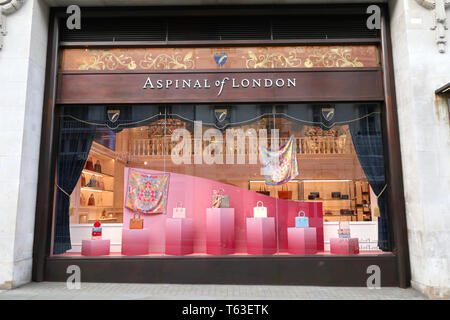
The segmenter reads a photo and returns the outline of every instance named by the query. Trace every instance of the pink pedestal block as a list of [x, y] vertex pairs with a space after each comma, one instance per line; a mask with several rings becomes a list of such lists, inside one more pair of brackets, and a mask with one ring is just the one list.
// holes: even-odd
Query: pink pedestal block
[[206, 240], [207, 254], [220, 255], [230, 254], [234, 253], [235, 243], [235, 233], [234, 208], [207, 208], [206, 217], [206, 229], [207, 235]]
[[288, 252], [292, 254], [317, 254], [317, 233], [315, 227], [305, 228], [298, 228], [292, 227], [294, 228], [288, 228]]
[[149, 245], [150, 233], [149, 229], [122, 229], [122, 255], [145, 255], [149, 253]]
[[275, 220], [272, 216], [267, 218], [247, 218], [247, 253], [257, 255], [272, 254], [276, 253], [276, 245], [275, 224]]
[[333, 254], [358, 254], [359, 252], [359, 243], [358, 238], [330, 238], [330, 252]]
[[193, 253], [193, 220], [188, 218], [183, 219], [175, 218], [166, 218], [165, 235], [165, 253], [169, 255], [184, 255]]
[[110, 240], [102, 240], [99, 239], [95, 240], [82, 240], [82, 249], [81, 254], [85, 256], [94, 256], [109, 255], [110, 253]]

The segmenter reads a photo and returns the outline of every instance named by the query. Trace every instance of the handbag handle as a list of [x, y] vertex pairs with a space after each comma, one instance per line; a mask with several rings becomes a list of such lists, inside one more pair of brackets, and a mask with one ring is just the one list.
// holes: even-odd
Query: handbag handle
[[301, 209], [298, 213], [298, 217], [305, 217], [306, 215], [304, 211], [302, 210]]
[[133, 219], [136, 219], [136, 214], [138, 214], [138, 217], [140, 220], [141, 216], [141, 215], [139, 211], [135, 212], [134, 211]]
[[260, 207], [259, 205], [261, 202], [261, 206], [262, 208], [263, 206], [263, 202], [262, 201], [258, 201], [257, 203], [257, 207]]
[[226, 191], [222, 188], [221, 188], [217, 190], [213, 190], [213, 193], [216, 195], [223, 195], [224, 191]]
[[177, 207], [175, 208], [182, 208], [182, 202], [180, 201], [177, 202]]

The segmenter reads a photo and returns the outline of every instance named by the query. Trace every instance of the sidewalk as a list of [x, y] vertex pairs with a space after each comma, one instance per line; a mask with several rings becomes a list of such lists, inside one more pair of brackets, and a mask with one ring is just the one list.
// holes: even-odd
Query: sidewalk
[[378, 290], [370, 290], [366, 288], [340, 287], [296, 286], [277, 286], [257, 285], [253, 286], [243, 285], [186, 285], [164, 284], [127, 284], [105, 283], [81, 283], [81, 289], [67, 289], [66, 283], [42, 282], [40, 283], [31, 283], [12, 290], [0, 291], [0, 300], [9, 299], [26, 299], [75, 300], [79, 299], [96, 300], [100, 299], [111, 300], [161, 300], [165, 299], [196, 300], [200, 299], [213, 300], [226, 300], [230, 299], [243, 300], [326, 300], [330, 299], [349, 300], [421, 300], [427, 298], [413, 289], [387, 288], [382, 288]]

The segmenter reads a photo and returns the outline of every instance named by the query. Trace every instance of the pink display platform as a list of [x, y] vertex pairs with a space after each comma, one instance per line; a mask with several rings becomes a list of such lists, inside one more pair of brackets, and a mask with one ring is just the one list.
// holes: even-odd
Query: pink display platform
[[317, 241], [316, 228], [312, 227], [308, 228], [297, 228], [293, 227], [288, 229], [288, 252], [292, 254], [298, 254], [296, 255], [307, 254], [317, 254]]
[[359, 254], [359, 243], [358, 238], [330, 238], [330, 253], [333, 254]]
[[247, 250], [248, 254], [261, 255], [265, 255], [272, 254], [276, 253], [276, 245], [275, 222], [275, 218], [271, 217], [265, 218], [246, 218], [247, 224], [246, 226], [247, 230]]
[[184, 255], [193, 253], [193, 220], [188, 218], [166, 218], [165, 237], [165, 253], [169, 255]]
[[110, 239], [106, 240], [101, 239], [93, 240], [90, 239], [86, 240], [82, 240], [82, 248], [81, 255], [88, 256], [96, 256], [109, 255], [110, 253]]
[[145, 255], [149, 254], [149, 249], [150, 233], [149, 229], [123, 229], [122, 232], [122, 251], [121, 251], [123, 255]]
[[206, 230], [207, 234], [206, 239], [206, 250], [207, 254], [218, 255], [234, 254], [235, 244], [235, 217], [234, 208], [206, 208]]

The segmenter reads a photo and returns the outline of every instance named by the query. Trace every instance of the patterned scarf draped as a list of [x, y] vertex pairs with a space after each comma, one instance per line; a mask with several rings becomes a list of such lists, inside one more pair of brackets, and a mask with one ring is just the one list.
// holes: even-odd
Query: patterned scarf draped
[[126, 198], [126, 207], [134, 211], [146, 214], [166, 213], [165, 212], [167, 201], [169, 178], [169, 174], [147, 174], [129, 170], [128, 187]]
[[260, 147], [261, 159], [265, 176], [265, 183], [268, 185], [280, 185], [286, 183], [295, 178], [298, 174], [295, 140], [292, 135], [289, 140], [281, 147], [277, 150], [271, 150], [263, 146]]

